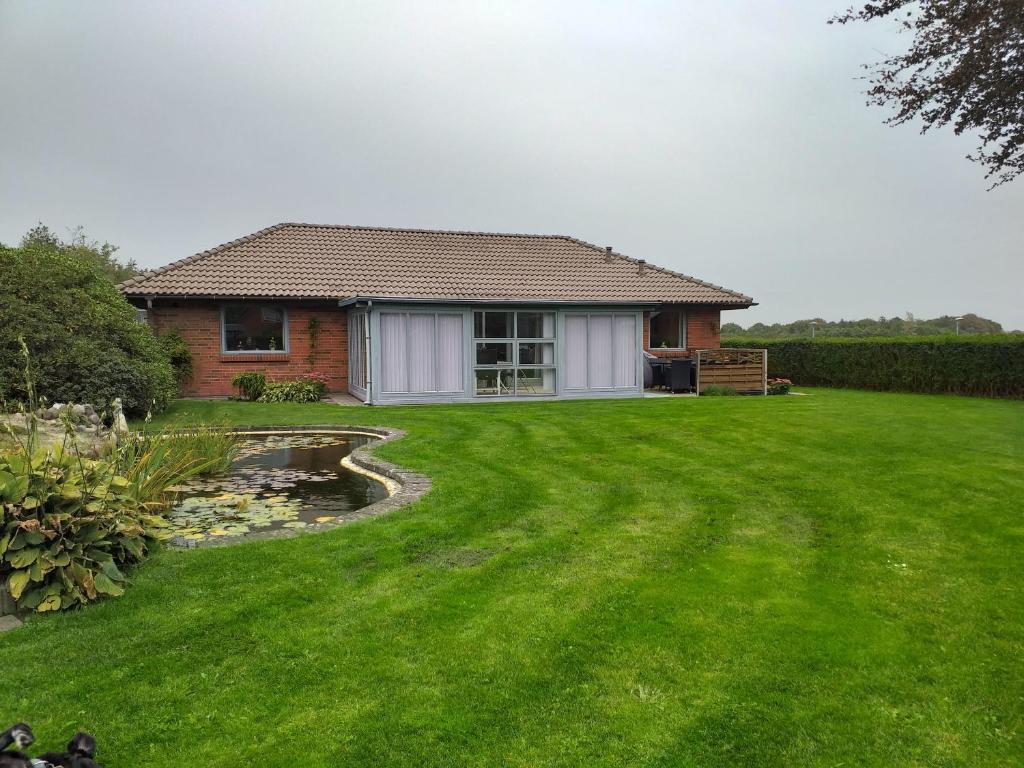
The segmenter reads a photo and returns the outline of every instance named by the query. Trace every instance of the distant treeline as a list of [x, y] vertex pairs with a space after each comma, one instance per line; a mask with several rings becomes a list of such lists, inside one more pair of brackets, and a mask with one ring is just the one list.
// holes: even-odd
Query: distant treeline
[[[745, 329], [736, 323], [723, 323], [720, 330], [723, 340], [733, 337], [755, 337], [760, 339], [779, 338], [811, 337], [813, 322], [815, 337], [840, 337], [851, 338], [917, 336], [932, 336], [956, 333], [956, 316], [948, 315], [926, 320], [918, 319], [908, 312], [904, 317], [852, 320], [828, 321], [820, 318], [801, 320], [786, 324], [778, 323], [769, 325], [756, 323]], [[998, 334], [1004, 332], [1000, 323], [969, 313], [962, 316], [960, 323], [960, 334]]]

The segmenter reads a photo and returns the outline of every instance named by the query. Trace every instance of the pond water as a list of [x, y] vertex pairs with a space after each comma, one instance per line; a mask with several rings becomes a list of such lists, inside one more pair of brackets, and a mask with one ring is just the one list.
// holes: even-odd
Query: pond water
[[308, 525], [343, 520], [362, 508], [388, 496], [382, 483], [341, 466], [341, 460], [355, 449], [378, 439], [366, 435], [334, 433], [277, 433], [273, 434], [247, 434], [239, 440], [237, 456], [230, 471], [222, 476], [195, 478], [179, 486], [180, 501], [166, 514], [173, 530], [170, 536], [190, 542], [282, 528], [304, 528]]

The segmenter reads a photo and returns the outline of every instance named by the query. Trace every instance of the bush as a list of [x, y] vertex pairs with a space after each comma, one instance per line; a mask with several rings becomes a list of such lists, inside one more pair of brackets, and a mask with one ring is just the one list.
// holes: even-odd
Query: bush
[[254, 372], [242, 372], [233, 377], [232, 381], [232, 385], [238, 389], [240, 398], [251, 401], [258, 400], [263, 392], [266, 385], [266, 378], [262, 373]]
[[278, 382], [267, 384], [258, 400], [262, 402], [318, 402], [322, 397], [325, 390], [325, 385], [319, 381], [308, 379]]
[[789, 379], [781, 378], [769, 378], [767, 382], [767, 395], [788, 395], [791, 389], [792, 383]]
[[845, 338], [786, 340], [729, 339], [730, 346], [768, 349], [768, 374], [773, 377], [784, 377], [803, 385], [930, 393], [944, 393], [995, 397], [1024, 398], [1024, 337], [1006, 334], [964, 337]]
[[714, 385], [709, 385], [699, 394], [702, 396], [738, 396], [738, 391], [734, 388], [730, 386]]
[[23, 400], [27, 397], [19, 376], [22, 364], [17, 337], [23, 336], [33, 355], [38, 391], [52, 401], [91, 403], [103, 410], [116, 397], [121, 397], [126, 412], [133, 416], [161, 410], [176, 393], [174, 373], [161, 344], [147, 326], [136, 321], [136, 311], [96, 266], [45, 244], [36, 243], [20, 248], [0, 247], [0, 399]]
[[172, 330], [158, 337], [161, 347], [172, 368], [173, 374], [178, 388], [179, 394], [184, 386], [191, 378], [194, 371], [192, 355], [187, 343], [177, 330]]

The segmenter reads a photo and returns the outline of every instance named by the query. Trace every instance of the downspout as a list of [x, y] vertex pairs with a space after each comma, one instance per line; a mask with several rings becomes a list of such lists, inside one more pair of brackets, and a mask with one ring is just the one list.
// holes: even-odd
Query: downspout
[[372, 301], [370, 298], [367, 303], [367, 317], [365, 325], [365, 339], [366, 359], [365, 363], [366, 379], [367, 404], [373, 405], [372, 386], [372, 365], [371, 342]]

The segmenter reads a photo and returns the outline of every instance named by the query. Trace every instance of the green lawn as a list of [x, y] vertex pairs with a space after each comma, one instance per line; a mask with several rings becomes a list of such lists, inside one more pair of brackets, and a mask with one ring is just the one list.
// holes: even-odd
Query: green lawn
[[95, 732], [106, 766], [217, 766], [1009, 766], [1024, 760], [1024, 402], [818, 390], [808, 397], [666, 399], [394, 408], [187, 402], [177, 404], [167, 419], [227, 420], [244, 425], [353, 423], [402, 427], [409, 435], [379, 453], [433, 477], [435, 490], [411, 508], [326, 533], [225, 549], [160, 553], [137, 571], [127, 595], [72, 614], [38, 618], [0, 639], [7, 694], [0, 699], [2, 722], [28, 721], [46, 747], [61, 745], [77, 727]]

